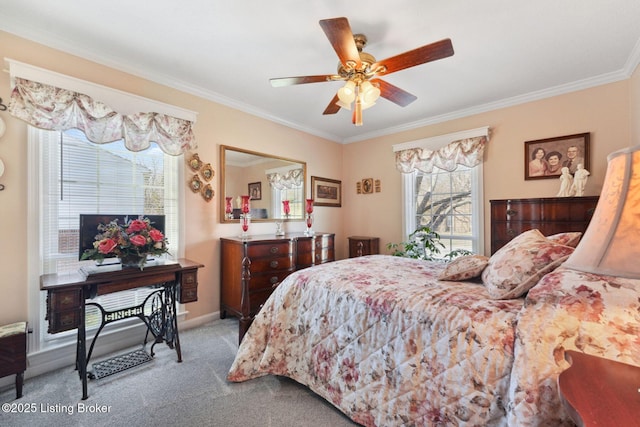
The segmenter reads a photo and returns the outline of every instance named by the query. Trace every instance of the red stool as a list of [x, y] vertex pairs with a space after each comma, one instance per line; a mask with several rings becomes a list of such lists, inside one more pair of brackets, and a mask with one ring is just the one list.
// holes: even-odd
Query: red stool
[[26, 369], [26, 346], [27, 322], [18, 322], [16, 323], [0, 327], [0, 377], [3, 377], [15, 374], [16, 399], [22, 398], [22, 391], [24, 376], [24, 372]]

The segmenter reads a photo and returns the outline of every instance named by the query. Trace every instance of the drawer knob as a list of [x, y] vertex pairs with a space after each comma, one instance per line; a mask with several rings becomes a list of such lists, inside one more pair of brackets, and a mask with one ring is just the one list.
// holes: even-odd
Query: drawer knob
[[273, 285], [278, 283], [278, 276], [272, 276], [270, 279], [270, 283]]
[[512, 229], [507, 229], [507, 235], [510, 237], [514, 237], [516, 235], [516, 231]]
[[270, 263], [270, 267], [273, 268], [274, 268], [278, 267], [279, 263], [277, 260], [272, 260]]
[[514, 216], [512, 215], [517, 215], [518, 211], [512, 209], [508, 209], [506, 212], [507, 217]]
[[276, 254], [278, 251], [279, 250], [278, 247], [274, 246], [270, 248], [270, 253], [272, 254]]

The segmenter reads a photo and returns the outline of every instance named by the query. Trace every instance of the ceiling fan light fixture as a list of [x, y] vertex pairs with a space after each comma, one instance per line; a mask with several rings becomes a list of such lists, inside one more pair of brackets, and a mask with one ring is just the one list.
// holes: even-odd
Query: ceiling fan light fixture
[[379, 88], [374, 86], [370, 81], [364, 81], [360, 86], [360, 92], [363, 98], [362, 100], [365, 104], [369, 104], [373, 105], [379, 97], [381, 92]]
[[338, 90], [338, 97], [343, 103], [348, 104], [354, 101], [355, 97], [355, 91], [356, 85], [354, 81], [349, 80], [343, 87]]

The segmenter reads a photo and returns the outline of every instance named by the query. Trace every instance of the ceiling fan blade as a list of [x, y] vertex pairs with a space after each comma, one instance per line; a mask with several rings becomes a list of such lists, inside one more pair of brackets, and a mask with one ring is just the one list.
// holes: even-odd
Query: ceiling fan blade
[[279, 87], [295, 85], [300, 84], [315, 83], [322, 82], [331, 81], [332, 75], [317, 75], [315, 76], [300, 76], [294, 77], [274, 78], [270, 79], [271, 87]]
[[402, 89], [391, 84], [383, 80], [379, 79], [372, 79], [371, 83], [379, 86], [381, 92], [381, 96], [393, 102], [402, 107], [404, 107], [408, 105], [418, 98], [414, 95], [407, 92]]
[[413, 50], [391, 57], [373, 64], [371, 68], [374, 69], [381, 65], [386, 67], [386, 71], [379, 74], [383, 75], [387, 74], [429, 62], [452, 56], [454, 53], [453, 47], [450, 39], [444, 39], [437, 42], [417, 48]]
[[318, 21], [338, 56], [342, 64], [346, 65], [347, 61], [351, 61], [355, 62], [357, 68], [361, 67], [361, 62], [359, 53], [347, 18], [342, 17], [336, 18], [322, 20]]
[[322, 115], [335, 114], [339, 111], [341, 107], [336, 104], [336, 103], [339, 99], [337, 94], [336, 94], [331, 101], [324, 111]]

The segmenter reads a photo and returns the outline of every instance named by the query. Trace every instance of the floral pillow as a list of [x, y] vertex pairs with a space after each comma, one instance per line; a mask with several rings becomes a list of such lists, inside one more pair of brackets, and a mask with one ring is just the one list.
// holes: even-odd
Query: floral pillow
[[572, 247], [555, 243], [549, 240], [537, 229], [533, 229], [519, 235], [497, 251], [489, 260], [487, 267], [482, 271], [482, 280], [486, 287], [490, 296], [494, 299], [511, 299], [520, 297], [536, 284], [543, 275], [555, 269], [569, 257], [574, 250]]
[[448, 281], [462, 281], [480, 276], [485, 267], [487, 266], [489, 259], [488, 257], [480, 255], [471, 255], [467, 256], [463, 256], [456, 258], [447, 264], [446, 268], [442, 271], [438, 277], [439, 280]]
[[575, 248], [579, 242], [582, 236], [582, 232], [565, 232], [563, 233], [559, 233], [552, 235], [546, 237], [548, 240], [558, 244], [569, 246]]

